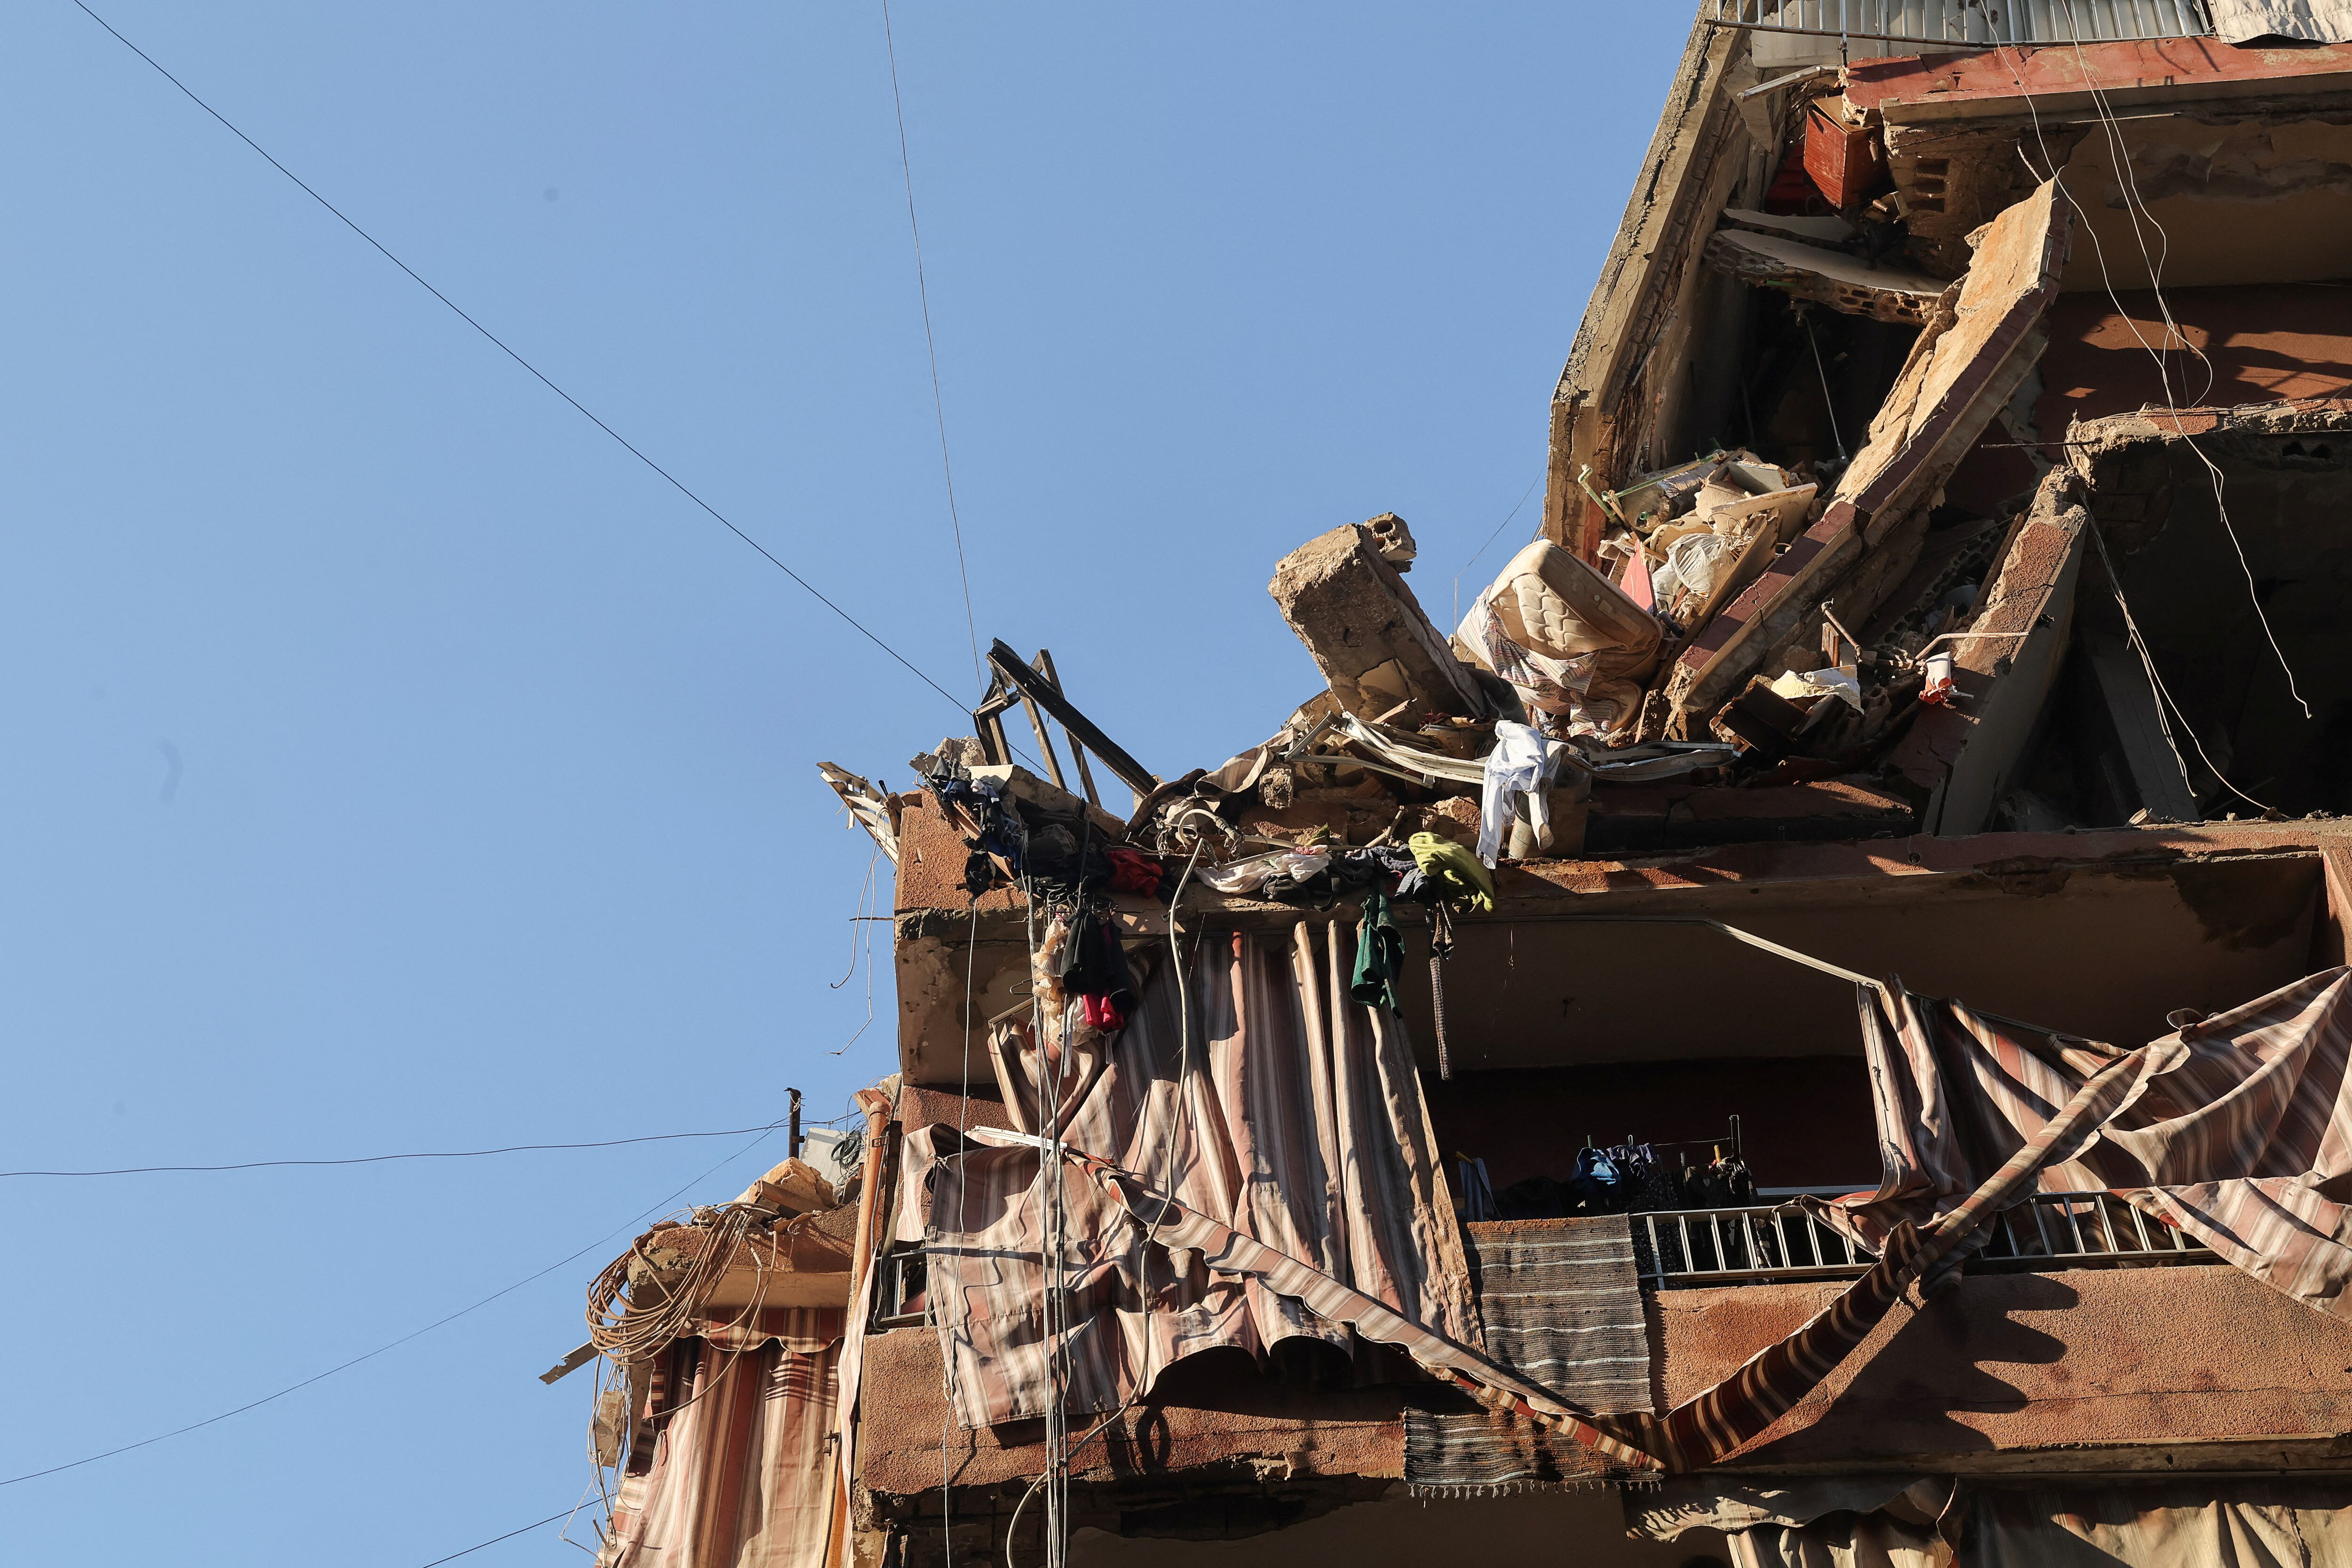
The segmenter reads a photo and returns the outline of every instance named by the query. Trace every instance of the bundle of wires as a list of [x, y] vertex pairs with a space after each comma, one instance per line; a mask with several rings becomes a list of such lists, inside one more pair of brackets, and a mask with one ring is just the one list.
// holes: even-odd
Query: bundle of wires
[[[591, 1342], [599, 1352], [624, 1365], [651, 1359], [677, 1340], [698, 1333], [705, 1308], [731, 1263], [740, 1256], [751, 1259], [760, 1281], [737, 1324], [750, 1321], [761, 1309], [772, 1260], [751, 1239], [773, 1218], [772, 1211], [732, 1202], [694, 1210], [692, 1226], [660, 1226], [637, 1238], [629, 1250], [602, 1270], [589, 1289], [587, 1316]], [[698, 1233], [698, 1247], [679, 1269], [654, 1258], [648, 1247], [672, 1238], [686, 1240], [682, 1233]], [[664, 1277], [659, 1296], [629, 1289], [634, 1264], [640, 1277], [651, 1272]]]

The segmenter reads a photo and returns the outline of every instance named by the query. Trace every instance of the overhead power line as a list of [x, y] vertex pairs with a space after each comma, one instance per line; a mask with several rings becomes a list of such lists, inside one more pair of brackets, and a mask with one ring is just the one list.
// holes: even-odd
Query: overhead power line
[[145, 1438], [79, 1458], [0, 1479], [0, 1489], [79, 1468], [152, 1446], [210, 1426], [269, 1404], [379, 1356], [471, 1313], [584, 1257], [637, 1224], [660, 1212], [702, 1181], [750, 1152], [773, 1133], [770, 1128], [646, 1209], [570, 1255], [504, 1288], [393, 1341], [277, 1391], [222, 1413]]
[[84, 13], [417, 284], [659, 477], [771, 563], [829, 610], [961, 711], [969, 711], [962, 701], [625, 437], [421, 275], [154, 59], [80, 0], [73, 1]]
[[422, 1568], [436, 1568], [494, 1544], [525, 1534], [570, 1517], [579, 1510], [576, 1505], [535, 1522], [509, 1531], [423, 1565]]
[[950, 459], [935, 341], [928, 300], [928, 289], [911, 178], [911, 169], [887, 0], [883, 0], [882, 13], [911, 234], [916, 263], [922, 320], [925, 331], [947, 496], [957, 553], [976, 679], [984, 683], [987, 679], [977, 647], [976, 624]]
[[477, 1150], [398, 1152], [366, 1156], [321, 1159], [282, 1159], [201, 1165], [173, 1165], [90, 1170], [33, 1170], [0, 1172], [0, 1179], [28, 1178], [88, 1178], [163, 1173], [207, 1173], [275, 1168], [350, 1166], [404, 1161], [466, 1159], [514, 1153], [597, 1149], [659, 1142], [705, 1139], [771, 1132], [788, 1124], [789, 1118], [761, 1126], [574, 1142], [515, 1145]]

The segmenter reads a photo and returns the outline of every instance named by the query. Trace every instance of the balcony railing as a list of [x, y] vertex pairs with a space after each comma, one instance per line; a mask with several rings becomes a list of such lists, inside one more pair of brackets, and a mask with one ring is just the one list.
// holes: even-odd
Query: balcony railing
[[[1638, 1214], [1631, 1216], [1643, 1280], [1654, 1288], [1857, 1277], [1875, 1262], [1875, 1258], [1798, 1205], [1784, 1205]], [[2004, 1267], [2023, 1270], [2105, 1266], [2140, 1266], [2216, 1261], [2210, 1251], [2110, 1193], [2040, 1194], [1994, 1217], [1986, 1247], [1970, 1260], [1970, 1268]]]
[[2209, 35], [2212, 29], [2201, 0], [1714, 0], [1710, 18], [1716, 25], [1756, 30], [1967, 48], [2073, 42], [2146, 40]]

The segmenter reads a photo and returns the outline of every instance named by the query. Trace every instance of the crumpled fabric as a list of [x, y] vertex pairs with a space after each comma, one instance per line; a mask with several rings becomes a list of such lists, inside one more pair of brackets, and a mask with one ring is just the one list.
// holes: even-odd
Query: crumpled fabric
[[1364, 895], [1350, 993], [1356, 1001], [1395, 1013], [1402, 1006], [1396, 983], [1403, 965], [1403, 944], [1387, 896], [1376, 889]]
[[1088, 821], [1076, 831], [1057, 822], [1028, 831], [1021, 868], [1033, 885], [1074, 895], [1087, 887], [1102, 887], [1109, 881], [1109, 868], [1105, 843]]
[[935, 795], [945, 806], [961, 807], [979, 826], [977, 837], [965, 840], [969, 852], [961, 885], [975, 898], [989, 891], [1000, 877], [991, 856], [1001, 857], [1016, 879], [1024, 871], [1030, 834], [1024, 819], [1003, 801], [1002, 783], [993, 779], [976, 781], [959, 772], [940, 773], [929, 781]]
[[[1125, 1010], [1133, 1005], [1132, 977], [1115, 927], [1107, 917], [1089, 913], [1073, 923], [1071, 939], [1060, 953], [1063, 967], [1058, 977], [1064, 994], [1079, 997], [1084, 1002], [1108, 1003], [1108, 1012], [1123, 1019]], [[1093, 1023], [1107, 1010], [1099, 1005], [1087, 1012], [1087, 1022]]]
[[1166, 868], [1160, 861], [1138, 850], [1113, 847], [1105, 852], [1109, 867], [1109, 889], [1115, 892], [1131, 892], [1156, 898], [1165, 897]]
[[1460, 904], [1479, 913], [1489, 913], [1495, 909], [1494, 886], [1490, 871], [1466, 847], [1430, 833], [1416, 833], [1407, 841], [1424, 882], [1446, 901]]
[[1475, 854], [1488, 868], [1496, 865], [1520, 798], [1528, 801], [1529, 818], [1540, 836], [1549, 828], [1548, 788], [1564, 751], [1531, 727], [1508, 721], [1495, 721], [1496, 743], [1485, 760], [1481, 829]]
[[1417, 865], [1409, 851], [1396, 846], [1333, 850], [1324, 869], [1299, 878], [1280, 873], [1267, 879], [1257, 893], [1263, 899], [1297, 907], [1328, 910], [1343, 898], [1367, 893], [1390, 894], [1406, 875], [1418, 876]]
[[2218, 38], [2234, 46], [2265, 37], [2327, 43], [2352, 42], [2352, 5], [2343, 0], [2209, 0], [2209, 12]]
[[1248, 858], [1216, 866], [1203, 865], [1197, 868], [1195, 876], [1216, 890], [1234, 897], [1254, 892], [1275, 874], [1286, 852], [1275, 852]]
[[1646, 680], [1657, 668], [1664, 632], [1655, 619], [1604, 576], [1568, 551], [1539, 538], [1513, 558], [1487, 591], [1474, 601], [1453, 638], [1456, 653], [1511, 684], [1532, 717], [1550, 714], [1572, 734], [1612, 735], [1637, 718]]

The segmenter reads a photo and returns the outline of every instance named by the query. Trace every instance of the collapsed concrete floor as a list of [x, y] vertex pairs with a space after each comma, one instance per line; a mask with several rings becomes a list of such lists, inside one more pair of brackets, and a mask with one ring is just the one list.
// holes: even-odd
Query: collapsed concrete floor
[[831, 763], [824, 779], [894, 864], [898, 1073], [858, 1096], [863, 1134], [828, 1187], [791, 1171], [615, 1262], [594, 1343], [628, 1373], [600, 1400], [599, 1453], [625, 1475], [604, 1563], [1125, 1562], [1561, 1550], [1597, 1563], [2042, 1561], [2204, 1527], [2295, 1537], [2320, 1561], [2352, 1525], [2351, 1173], [2352, 687], [2336, 603], [2352, 574], [2352, 313], [2341, 239], [2352, 233], [2352, 44], [2239, 48], [2201, 9], [2164, 37], [2021, 35], [1887, 54], [1705, 10], [1555, 396], [1542, 529], [1448, 627], [1412, 593], [1413, 531], [1394, 513], [1327, 529], [1273, 561], [1270, 595], [1325, 680], [1314, 693], [1243, 693], [1230, 760], [1156, 773], [1066, 689], [1051, 657], [995, 645], [972, 729], [913, 759], [920, 787], [890, 794]]

